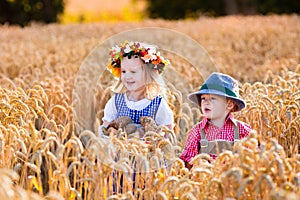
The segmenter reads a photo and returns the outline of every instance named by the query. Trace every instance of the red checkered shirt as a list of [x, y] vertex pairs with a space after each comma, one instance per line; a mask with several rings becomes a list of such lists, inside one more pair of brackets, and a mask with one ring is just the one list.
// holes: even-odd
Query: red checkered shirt
[[[240, 121], [238, 121], [234, 119], [232, 114], [229, 114], [225, 121], [225, 122], [222, 128], [220, 128], [212, 124], [207, 118], [203, 118], [203, 120], [195, 125], [189, 132], [188, 135], [187, 139], [185, 143], [184, 149], [180, 157], [183, 161], [188, 162], [190, 162], [191, 159], [198, 154], [198, 149], [199, 143], [201, 139], [201, 131], [203, 128], [206, 135], [208, 141], [213, 141], [217, 139], [220, 140], [225, 140], [233, 142], [234, 140], [234, 125], [238, 124], [239, 128], [240, 139], [241, 139], [249, 135], [250, 130], [251, 132], [251, 127], [250, 125]], [[215, 155], [211, 155], [212, 159], [217, 157]]]

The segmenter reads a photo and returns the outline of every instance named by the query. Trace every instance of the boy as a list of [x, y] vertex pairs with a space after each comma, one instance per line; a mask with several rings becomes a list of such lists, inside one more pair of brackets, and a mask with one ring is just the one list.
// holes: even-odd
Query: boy
[[201, 87], [199, 91], [189, 94], [188, 98], [199, 106], [204, 116], [202, 120], [191, 129], [188, 134], [184, 149], [180, 157], [185, 162], [187, 169], [192, 167], [189, 163], [193, 157], [200, 153], [208, 153], [214, 160], [217, 156], [217, 154], [225, 149], [231, 149], [235, 141], [237, 141], [247, 136], [251, 130], [250, 125], [240, 121], [238, 121], [233, 117], [232, 112], [236, 112], [241, 110], [245, 107], [245, 103], [239, 96], [238, 82], [230, 76], [220, 73], [212, 73]]

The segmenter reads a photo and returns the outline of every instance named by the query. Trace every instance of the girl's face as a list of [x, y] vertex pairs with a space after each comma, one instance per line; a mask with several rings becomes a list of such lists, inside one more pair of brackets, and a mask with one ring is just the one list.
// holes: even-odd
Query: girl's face
[[228, 102], [226, 98], [218, 95], [208, 94], [204, 94], [202, 95], [201, 96], [201, 110], [205, 117], [206, 117], [212, 121], [225, 120], [226, 117], [230, 111], [230, 109], [228, 109]]
[[145, 82], [144, 71], [142, 67], [142, 63], [140, 59], [138, 58], [131, 57], [131, 59], [129, 59], [126, 57], [124, 57], [121, 63], [121, 80], [122, 82], [129, 92], [136, 92], [143, 91], [145, 88]]

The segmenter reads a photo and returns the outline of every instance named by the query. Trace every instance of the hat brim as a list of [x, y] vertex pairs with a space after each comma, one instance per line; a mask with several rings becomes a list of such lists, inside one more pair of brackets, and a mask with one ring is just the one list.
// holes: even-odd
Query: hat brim
[[201, 106], [201, 95], [206, 94], [212, 94], [221, 96], [232, 99], [236, 104], [237, 105], [237, 109], [232, 112], [236, 112], [242, 110], [246, 105], [245, 101], [239, 98], [233, 97], [222, 92], [217, 90], [207, 89], [201, 89], [203, 90], [192, 93], [188, 95], [188, 99], [192, 101], [194, 103], [199, 106]]

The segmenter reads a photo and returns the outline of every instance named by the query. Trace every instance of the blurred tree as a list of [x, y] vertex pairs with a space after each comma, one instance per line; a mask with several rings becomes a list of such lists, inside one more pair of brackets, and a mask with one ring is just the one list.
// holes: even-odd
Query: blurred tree
[[257, 2], [258, 6], [258, 9], [259, 13], [263, 14], [274, 13], [278, 14], [293, 13], [300, 14], [300, 0], [287, 0], [283, 1], [279, 0], [261, 0]]
[[230, 14], [234, 14], [238, 13], [238, 6], [236, 0], [223, 0], [225, 13]]
[[226, 15], [235, 14], [241, 14], [250, 15], [257, 14], [257, 1], [255, 0], [223, 0], [224, 4], [225, 13]]
[[27, 26], [30, 22], [34, 21], [48, 23], [54, 22], [58, 22], [58, 16], [63, 13], [64, 9], [64, 0], [0, 0], [0, 23], [2, 24], [6, 23], [11, 24], [15, 24], [23, 26]]
[[212, 1], [200, 0], [171, 0], [173, 1], [165, 0], [146, 0], [147, 4], [147, 12], [150, 18], [178, 19], [182, 19], [190, 17], [197, 17], [204, 14], [204, 15], [219, 16], [237, 14], [251, 15], [256, 14], [266, 14], [270, 13], [279, 14], [289, 14], [293, 13], [300, 14], [300, 0], [284, 0], [286, 1], [278, 0], [216, 0]]

